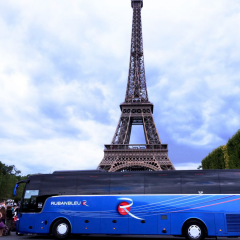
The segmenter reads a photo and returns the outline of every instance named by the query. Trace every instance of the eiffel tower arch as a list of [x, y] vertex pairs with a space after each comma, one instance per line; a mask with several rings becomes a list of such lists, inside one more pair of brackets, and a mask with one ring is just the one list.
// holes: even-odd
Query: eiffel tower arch
[[[148, 97], [145, 73], [143, 49], [142, 27], [141, 20], [141, 10], [143, 6], [143, 0], [131, 0], [131, 5], [133, 9], [132, 32], [129, 71], [128, 80], [125, 98], [125, 102], [120, 105], [121, 115], [114, 135], [111, 144], [105, 146], [104, 153], [104, 157], [98, 167], [98, 169], [110, 172], [121, 171], [149, 171], [176, 170], [168, 157], [168, 148], [167, 144], [162, 144], [153, 118], [153, 104], [149, 101]], [[131, 131], [133, 125], [142, 125], [145, 138], [145, 144], [130, 144]]]

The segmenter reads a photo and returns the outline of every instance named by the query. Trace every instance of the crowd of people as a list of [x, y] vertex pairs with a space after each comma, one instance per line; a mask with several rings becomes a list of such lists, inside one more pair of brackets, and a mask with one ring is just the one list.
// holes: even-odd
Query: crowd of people
[[15, 227], [14, 222], [16, 221], [18, 209], [18, 204], [13, 201], [13, 200], [10, 200], [6, 201], [0, 202], [0, 237], [7, 235], [10, 233], [10, 230], [16, 230], [14, 229]]

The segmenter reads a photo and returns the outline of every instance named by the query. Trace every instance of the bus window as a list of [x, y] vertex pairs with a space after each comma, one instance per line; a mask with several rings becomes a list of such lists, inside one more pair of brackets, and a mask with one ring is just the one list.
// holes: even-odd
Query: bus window
[[180, 173], [174, 172], [165, 172], [163, 173], [149, 173], [145, 174], [145, 194], [180, 194], [181, 192], [181, 177]]
[[138, 174], [127, 172], [125, 173], [117, 173], [111, 174], [110, 193], [113, 194], [144, 194], [144, 175], [142, 174]]
[[80, 195], [85, 194], [90, 195], [93, 194], [93, 195], [100, 194], [105, 195], [109, 194], [109, 185], [110, 175], [108, 174], [102, 174], [95, 173], [91, 174], [82, 174], [78, 176], [77, 185], [77, 193], [75, 193]]
[[226, 171], [221, 171], [219, 172], [220, 182], [221, 193], [226, 194], [240, 194], [240, 172], [238, 171], [233, 171], [235, 170], [230, 171], [224, 170]]
[[40, 195], [51, 195], [49, 196], [56, 195], [74, 195], [76, 192], [76, 188], [77, 176], [75, 175], [46, 175], [42, 177], [40, 191]]
[[187, 172], [182, 172], [182, 193], [191, 194], [219, 194], [220, 192], [219, 179], [218, 175], [218, 171], [189, 171]]
[[37, 208], [37, 198], [39, 194], [39, 190], [41, 181], [41, 175], [37, 176], [33, 176], [29, 178], [29, 179], [24, 182], [26, 182], [26, 186], [25, 186], [22, 204], [22, 212], [35, 212]]
[[37, 197], [39, 194], [39, 190], [26, 190], [24, 196], [22, 206], [22, 212], [35, 212], [37, 208]]

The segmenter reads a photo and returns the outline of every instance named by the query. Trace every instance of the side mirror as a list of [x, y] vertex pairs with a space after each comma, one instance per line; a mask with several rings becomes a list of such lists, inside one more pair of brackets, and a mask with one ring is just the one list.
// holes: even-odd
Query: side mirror
[[16, 183], [13, 191], [13, 196], [16, 196], [17, 194], [17, 190], [19, 186], [19, 185], [20, 184]]

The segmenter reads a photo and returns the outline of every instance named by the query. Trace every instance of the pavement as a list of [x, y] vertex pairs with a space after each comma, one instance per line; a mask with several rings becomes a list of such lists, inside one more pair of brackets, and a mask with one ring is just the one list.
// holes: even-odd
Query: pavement
[[[78, 235], [74, 235], [69, 238], [71, 240], [79, 239], [84, 240], [97, 240], [97, 239], [101, 240], [105, 239], [109, 240], [113, 240], [119, 238], [124, 238], [124, 240], [135, 240], [139, 239], [144, 240], [142, 239], [149, 240], [153, 239], [165, 240], [163, 239], [170, 240], [182, 240], [186, 238], [184, 238], [169, 236], [162, 236], [150, 235], [152, 236], [146, 235], [131, 235], [133, 236], [125, 235]], [[6, 239], [7, 240], [51, 240], [55, 238], [53, 236], [33, 235], [25, 234], [27, 235], [17, 236], [15, 232], [11, 232], [11, 235], [7, 236], [4, 236], [2, 240]], [[208, 238], [209, 240], [211, 239], [228, 240], [231, 238], [220, 237], [216, 238]], [[233, 240], [239, 240], [239, 238], [232, 238], [230, 239]]]

